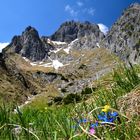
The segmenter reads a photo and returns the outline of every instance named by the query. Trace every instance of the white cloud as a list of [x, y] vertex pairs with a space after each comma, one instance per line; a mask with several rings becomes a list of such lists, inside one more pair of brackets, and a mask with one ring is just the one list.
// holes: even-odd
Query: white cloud
[[65, 6], [65, 11], [71, 15], [71, 17], [72, 17], [76, 20], [78, 20], [78, 17], [81, 16], [85, 16], [85, 17], [89, 15], [90, 16], [94, 16], [95, 12], [95, 9], [91, 7], [87, 7], [85, 6], [83, 1], [79, 0], [77, 0], [76, 3], [76, 5], [72, 5], [72, 6], [68, 4]]
[[93, 16], [95, 12], [95, 9], [91, 8], [85, 8], [84, 10], [83, 8], [83, 13]]
[[106, 35], [109, 30], [109, 28], [105, 25], [101, 23], [98, 24], [100, 30]]
[[76, 17], [78, 13], [78, 11], [75, 11], [70, 5], [66, 5], [65, 7], [65, 11], [70, 13], [71, 16]]
[[9, 43], [0, 43], [0, 52], [2, 52], [2, 49], [6, 47]]
[[77, 4], [80, 8], [81, 7], [84, 5], [81, 1], [78, 1]]
[[95, 9], [91, 8], [87, 10], [88, 14], [93, 16], [95, 12]]

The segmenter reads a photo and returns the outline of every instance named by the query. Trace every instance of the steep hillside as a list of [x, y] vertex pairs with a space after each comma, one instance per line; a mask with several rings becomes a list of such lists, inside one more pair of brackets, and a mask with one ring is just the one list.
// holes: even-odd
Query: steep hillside
[[4, 61], [2, 54], [0, 54], [0, 104], [4, 101], [6, 103], [14, 102], [17, 103], [21, 103], [25, 101], [26, 101], [28, 96], [35, 93], [35, 88], [32, 87], [32, 86], [26, 77], [24, 77], [23, 72], [16, 67], [14, 62], [10, 62], [10, 61], [8, 58], [8, 61], [11, 63], [6, 62], [7, 60], [6, 58]]
[[127, 62], [129, 61], [134, 64], [136, 63], [140, 64], [140, 24], [140, 4], [136, 3], [134, 4], [132, 4], [128, 9], [124, 10], [124, 11], [122, 15], [115, 23], [110, 30], [106, 37], [101, 44], [103, 46], [109, 48], [112, 52], [116, 54], [123, 60]]

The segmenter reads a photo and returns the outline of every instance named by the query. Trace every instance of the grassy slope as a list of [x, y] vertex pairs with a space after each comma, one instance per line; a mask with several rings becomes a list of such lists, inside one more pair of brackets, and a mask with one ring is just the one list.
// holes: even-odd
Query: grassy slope
[[15, 76], [11, 75], [6, 69], [5, 67], [1, 67], [0, 65], [0, 104], [4, 101], [6, 103], [10, 101], [12, 102], [18, 100], [20, 102], [25, 101], [26, 99], [27, 94], [29, 94], [27, 90], [24, 88], [23, 83], [19, 80], [17, 80]]
[[[39, 79], [33, 79], [32, 74], [37, 73], [35, 72], [41, 71], [46, 73], [51, 72], [55, 72], [63, 75], [67, 78], [68, 78], [72, 83], [74, 78], [74, 80], [78, 80], [85, 79], [87, 82], [89, 78], [96, 77], [96, 72], [98, 72], [105, 73], [102, 70], [106, 69], [106, 73], [107, 72], [113, 68], [116, 64], [114, 60], [114, 56], [113, 56], [106, 50], [102, 48], [96, 48], [92, 51], [87, 51], [87, 50], [79, 52], [80, 51], [73, 50], [69, 55], [71, 55], [73, 59], [75, 60], [70, 63], [71, 64], [61, 68], [57, 71], [56, 72], [54, 68], [48, 68], [37, 66], [32, 66], [18, 55], [19, 54], [10, 54], [8, 59], [7, 57], [6, 62], [6, 64], [10, 66], [14, 61], [14, 65], [19, 69], [19, 71], [23, 72], [24, 77], [27, 79], [34, 89], [35, 89], [36, 93], [41, 93], [41, 96], [36, 98], [35, 102], [42, 104], [42, 99], [46, 105], [51, 96], [55, 97], [56, 96], [60, 95], [60, 92], [56, 85], [59, 83], [57, 81], [53, 83], [49, 84], [47, 82], [46, 86], [41, 86], [40, 82], [41, 84], [42, 79], [38, 78]], [[0, 94], [2, 98], [0, 99], [3, 100], [3, 94], [4, 94], [10, 99], [12, 93], [12, 96], [11, 101], [15, 100], [16, 96], [17, 95], [18, 95], [20, 99], [17, 99], [21, 102], [25, 101], [25, 97], [22, 95], [29, 96], [30, 96], [30, 90], [28, 94], [28, 92], [24, 90], [22, 90], [22, 84], [20, 87], [19, 85], [16, 81], [16, 79], [11, 79], [13, 78], [6, 76], [13, 81], [13, 85], [11, 81], [8, 85], [7, 81], [2, 80], [0, 88], [4, 87], [5, 85], [5, 90], [1, 90], [2, 91]], [[86, 65], [86, 67], [82, 69], [79, 68], [83, 65]], [[63, 52], [63, 55], [67, 55], [69, 54], [67, 54]], [[10, 90], [12, 92], [7, 92], [6, 90]], [[2, 75], [1, 74], [1, 79], [4, 79]], [[118, 62], [118, 61], [119, 60], [115, 61]], [[60, 53], [62, 52], [57, 52]], [[81, 56], [84, 55], [83, 57]]]
[[[7, 139], [26, 139], [55, 140], [59, 139], [60, 140], [66, 139], [83, 140], [91, 138], [91, 139], [95, 139], [95, 136], [97, 139], [114, 140], [118, 139], [121, 140], [138, 140], [140, 133], [140, 129], [138, 124], [140, 120], [139, 116], [135, 115], [132, 117], [124, 115], [127, 114], [127, 110], [122, 112], [120, 110], [120, 104], [117, 103], [120, 97], [123, 101], [123, 96], [133, 90], [133, 94], [139, 88], [140, 80], [136, 73], [136, 72], [133, 68], [129, 69], [123, 67], [120, 71], [114, 72], [113, 77], [111, 75], [104, 79], [104, 81], [110, 77], [111, 81], [107, 80], [107, 84], [105, 86], [101, 81], [97, 81], [99, 84], [99, 88], [93, 94], [92, 98], [85, 102], [77, 104], [73, 104], [66, 106], [56, 106], [52, 107], [42, 106], [37, 108], [33, 105], [30, 106], [21, 111], [18, 111], [18, 114], [14, 114], [7, 108], [1, 108], [0, 115], [0, 138], [4, 140]], [[93, 122], [97, 119], [97, 114], [101, 111], [100, 107], [105, 105], [109, 103], [111, 107], [118, 110], [119, 116], [120, 121], [115, 121], [113, 125], [108, 124], [97, 127], [95, 135], [91, 136], [89, 133], [89, 123], [83, 123], [78, 126], [75, 120], [78, 120], [86, 118]], [[15, 128], [22, 129], [22, 132], [20, 132]], [[139, 97], [140, 92], [136, 93]], [[139, 102], [133, 106], [139, 105]], [[139, 71], [139, 69], [136, 70]]]

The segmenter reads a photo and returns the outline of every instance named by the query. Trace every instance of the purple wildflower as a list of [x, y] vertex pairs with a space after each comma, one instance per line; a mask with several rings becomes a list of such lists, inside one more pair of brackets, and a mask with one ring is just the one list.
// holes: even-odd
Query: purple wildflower
[[92, 136], [93, 135], [95, 134], [95, 130], [92, 126], [89, 130], [89, 132]]

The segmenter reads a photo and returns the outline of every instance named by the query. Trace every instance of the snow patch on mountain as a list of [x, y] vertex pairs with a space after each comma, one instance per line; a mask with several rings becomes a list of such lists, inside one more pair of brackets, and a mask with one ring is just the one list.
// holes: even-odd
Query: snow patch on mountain
[[44, 64], [38, 66], [49, 67], [53, 67], [52, 63], [46, 63]]
[[60, 66], [61, 67], [65, 66], [60, 62], [57, 60], [53, 60], [52, 65], [53, 63], [53, 67], [57, 70]]
[[69, 54], [71, 47], [69, 47], [64, 49], [63, 50], [68, 54]]
[[60, 48], [55, 49], [57, 50], [53, 50], [49, 51], [52, 52], [56, 53], [60, 51], [62, 49]]
[[78, 41], [78, 39], [76, 39], [72, 41], [68, 46], [72, 46], [74, 43]]
[[66, 45], [68, 43], [64, 42], [58, 41], [53, 41], [49, 39], [48, 38], [47, 43], [55, 45]]
[[21, 57], [27, 62], [29, 62], [29, 59], [25, 58], [27, 57]]
[[102, 32], [106, 35], [109, 30], [109, 28], [105, 25], [101, 23], [98, 24], [100, 31], [101, 29], [101, 33]]
[[[30, 65], [33, 66], [47, 67], [53, 67], [57, 70], [61, 67], [65, 66], [62, 64], [64, 63], [59, 62], [56, 58], [56, 60], [50, 60], [53, 61], [49, 63], [45, 63], [41, 61], [42, 62], [30, 62]], [[25, 59], [24, 57], [25, 61], [27, 61], [26, 57]], [[44, 64], [43, 65], [43, 63], [44, 63]]]
[[64, 42], [57, 41], [53, 41], [51, 42], [55, 45], [66, 45], [68, 43]]
[[73, 40], [69, 45], [68, 43], [68, 47], [62, 50], [64, 50], [68, 55], [70, 52], [70, 50], [74, 43], [78, 41], [78, 39]]
[[5, 43], [0, 43], [0, 52], [2, 52], [2, 48], [3, 49], [8, 45], [10, 44], [7, 42]]
[[30, 65], [34, 66], [38, 65], [34, 62], [31, 62]]
[[52, 60], [52, 62], [50, 63], [45, 63], [41, 65], [37, 65], [39, 66], [48, 67], [54, 67], [57, 71], [59, 67], [63, 67], [64, 65], [56, 59], [57, 60]]
[[99, 48], [101, 48], [98, 42], [97, 41], [96, 46]]

